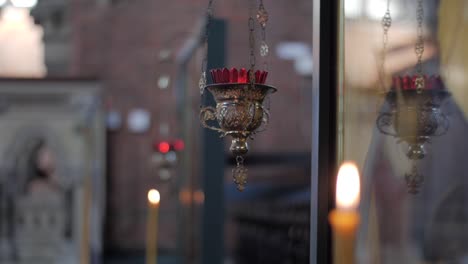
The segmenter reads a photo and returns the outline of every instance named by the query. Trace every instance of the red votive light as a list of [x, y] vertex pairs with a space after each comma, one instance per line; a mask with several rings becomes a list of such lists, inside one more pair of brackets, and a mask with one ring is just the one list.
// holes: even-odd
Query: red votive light
[[[418, 75], [412, 75], [414, 76], [406, 75], [404, 76], [394, 76], [392, 79], [393, 83], [392, 88], [392, 90], [417, 90], [415, 82], [418, 77]], [[445, 87], [442, 80], [440, 76], [436, 75], [432, 75], [428, 76], [427, 75], [423, 75], [424, 81], [425, 81], [424, 90], [438, 90], [445, 89]]]
[[[217, 84], [226, 83], [249, 83], [249, 79], [250, 69], [248, 72], [244, 67], [239, 70], [235, 68], [231, 68], [230, 70], [226, 68], [221, 68], [219, 69], [214, 69], [210, 70], [211, 78], [212, 76], [213, 83]], [[254, 73], [255, 77], [255, 83], [260, 84], [265, 84], [268, 75], [268, 71], [262, 71], [258, 70]]]

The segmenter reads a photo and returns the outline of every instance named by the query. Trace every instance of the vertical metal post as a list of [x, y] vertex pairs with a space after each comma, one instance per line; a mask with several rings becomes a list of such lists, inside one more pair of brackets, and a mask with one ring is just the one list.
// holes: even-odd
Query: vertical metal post
[[[224, 262], [224, 220], [225, 210], [224, 187], [224, 144], [218, 133], [204, 128], [202, 133], [203, 151], [202, 172], [205, 199], [203, 217], [202, 259], [202, 264], [218, 264]], [[211, 23], [208, 42], [208, 69], [223, 67], [225, 66], [226, 34], [226, 22], [218, 19], [213, 19]], [[207, 93], [205, 100], [204, 105], [213, 105], [214, 101], [211, 95]]]
[[[312, 98], [311, 103], [312, 109], [311, 114], [312, 112], [312, 136], [311, 140], [312, 144], [311, 149], [311, 197], [310, 210], [311, 214], [310, 221], [310, 264], [316, 264], [317, 260], [318, 240], [317, 235], [318, 225], [318, 190], [318, 159], [319, 155], [318, 151], [319, 139], [319, 114], [320, 98], [319, 100], [320, 92], [320, 84], [319, 82], [320, 78], [319, 74], [320, 72], [317, 66], [313, 67], [313, 75]], [[320, 0], [313, 0], [313, 65], [319, 65], [320, 59]]]
[[334, 203], [334, 177], [336, 173], [337, 143], [337, 106], [338, 48], [338, 23], [339, 0], [314, 0], [313, 5], [313, 58], [314, 62], [313, 79], [312, 105], [313, 109], [312, 124], [311, 187], [311, 205], [310, 264], [322, 264], [331, 263], [331, 232], [328, 222], [328, 214]]

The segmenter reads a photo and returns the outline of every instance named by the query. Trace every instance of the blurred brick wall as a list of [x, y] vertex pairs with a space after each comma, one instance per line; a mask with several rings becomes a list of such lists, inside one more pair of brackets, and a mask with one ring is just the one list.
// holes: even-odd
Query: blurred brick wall
[[[204, 13], [207, 0], [121, 0], [105, 5], [99, 5], [96, 0], [73, 0], [72, 13], [73, 46], [72, 67], [74, 75], [99, 77], [106, 90], [109, 105], [121, 112], [123, 117], [134, 107], [142, 107], [151, 111], [153, 116], [152, 130], [142, 135], [131, 134], [124, 125], [120, 131], [109, 133], [109, 189], [107, 246], [125, 249], [143, 249], [146, 214], [146, 190], [157, 183], [157, 179], [151, 176], [148, 161], [151, 151], [151, 143], [159, 134], [157, 124], [165, 114], [172, 119], [171, 123], [176, 125], [173, 93], [159, 90], [156, 85], [157, 73], [167, 72], [174, 77], [176, 66], [172, 63], [161, 64], [156, 57], [160, 50], [170, 48], [176, 53], [192, 32]], [[312, 0], [263, 0], [271, 16], [267, 36], [271, 54], [269, 83], [279, 88], [279, 92], [271, 98], [271, 123], [269, 130], [258, 136], [252, 146], [253, 151], [308, 151], [310, 144], [310, 81], [295, 74], [292, 61], [279, 60], [275, 55], [275, 45], [283, 41], [312, 42]], [[248, 66], [248, 44], [247, 13], [248, 1], [232, 0], [219, 0], [214, 2], [216, 16], [227, 19], [229, 24], [228, 49], [228, 67]], [[174, 218], [177, 200], [173, 199], [162, 204], [161, 210], [167, 216], [161, 218], [160, 226], [164, 226], [160, 233], [161, 247], [172, 248], [176, 246], [176, 222]], [[162, 197], [169, 195], [170, 189], [162, 189]], [[194, 90], [199, 89], [194, 82]]]

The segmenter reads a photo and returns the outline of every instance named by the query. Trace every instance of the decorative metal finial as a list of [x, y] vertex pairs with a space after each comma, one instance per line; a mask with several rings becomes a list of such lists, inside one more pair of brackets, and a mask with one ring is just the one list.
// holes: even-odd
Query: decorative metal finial
[[409, 194], [415, 194], [419, 193], [421, 187], [424, 181], [424, 176], [418, 172], [417, 168], [415, 164], [414, 163], [411, 172], [405, 174], [405, 178], [407, 189]]

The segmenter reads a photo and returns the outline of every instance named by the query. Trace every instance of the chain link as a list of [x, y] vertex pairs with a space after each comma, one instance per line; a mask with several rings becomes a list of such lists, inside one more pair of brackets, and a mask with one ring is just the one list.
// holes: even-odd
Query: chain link
[[415, 46], [415, 52], [417, 57], [417, 61], [416, 72], [418, 76], [415, 80], [415, 85], [418, 93], [421, 93], [424, 88], [425, 84], [423, 75], [422, 58], [424, 51], [423, 25], [424, 15], [423, 3], [422, 0], [418, 0], [417, 13], [416, 11], [417, 27], [417, 40]]
[[236, 156], [236, 160], [237, 166], [242, 166], [244, 163], [244, 158], [241, 156]]
[[208, 7], [206, 12], [205, 33], [202, 41], [203, 43], [204, 48], [205, 52], [201, 65], [201, 74], [199, 82], [200, 96], [200, 108], [202, 108], [204, 90], [207, 84], [207, 73], [208, 51], [208, 45], [209, 31], [213, 14], [213, 4], [214, 0], [209, 0]]
[[269, 19], [269, 15], [265, 8], [264, 3], [263, 5], [263, 0], [259, 0], [259, 4], [257, 14], [257, 20], [260, 26], [261, 30], [261, 35], [260, 54], [262, 58], [263, 56], [263, 66], [265, 71], [268, 71], [269, 48], [269, 47], [266, 40], [266, 26]]
[[249, 37], [249, 42], [250, 56], [249, 60], [250, 62], [249, 81], [252, 88], [254, 88], [255, 82], [255, 66], [256, 62], [255, 51], [255, 29], [254, 12], [255, 0], [250, 0], [250, 16], [248, 21]]
[[206, 17], [205, 32], [203, 40], [203, 44], [205, 49], [205, 52], [204, 57], [202, 62], [201, 71], [206, 73], [207, 69], [208, 46], [209, 31], [213, 15], [213, 4], [214, 0], [209, 0], [208, 7], [206, 11]]
[[392, 24], [392, 19], [390, 11], [390, 0], [387, 0], [387, 8], [385, 13], [383, 17], [382, 18], [381, 23], [383, 31], [382, 44], [381, 60], [380, 71], [379, 76], [380, 74], [380, 80], [382, 92], [384, 94], [386, 90], [385, 73], [385, 65], [386, 57], [388, 42], [388, 33], [390, 28]]

